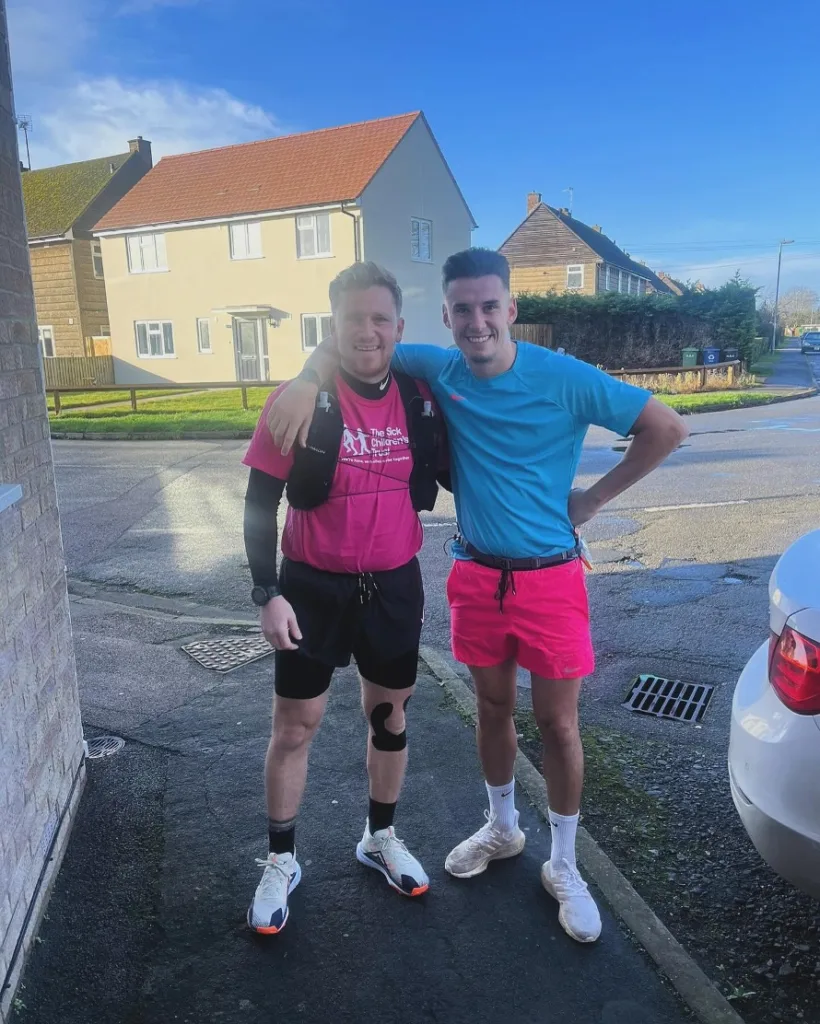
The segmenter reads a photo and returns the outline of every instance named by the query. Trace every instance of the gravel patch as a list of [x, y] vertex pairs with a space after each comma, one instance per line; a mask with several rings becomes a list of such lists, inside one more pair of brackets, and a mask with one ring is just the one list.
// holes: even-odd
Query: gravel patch
[[[766, 866], [747, 837], [730, 796], [725, 760], [712, 751], [645, 740], [597, 728], [584, 728], [587, 771], [582, 822], [634, 886], [749, 1024], [770, 1024], [774, 1021], [820, 1024], [820, 903], [794, 889]], [[541, 768], [541, 742], [530, 711], [516, 714], [522, 749]]]

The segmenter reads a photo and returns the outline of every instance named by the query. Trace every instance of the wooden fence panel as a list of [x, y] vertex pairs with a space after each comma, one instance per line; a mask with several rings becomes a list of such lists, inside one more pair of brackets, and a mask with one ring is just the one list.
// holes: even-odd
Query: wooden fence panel
[[114, 370], [113, 357], [109, 356], [87, 356], [47, 358], [43, 360], [46, 380], [46, 388], [92, 388], [98, 385], [110, 385], [114, 383]]
[[511, 336], [514, 340], [519, 340], [532, 343], [544, 347], [549, 348], [553, 348], [553, 326], [550, 324], [516, 324], [510, 328]]

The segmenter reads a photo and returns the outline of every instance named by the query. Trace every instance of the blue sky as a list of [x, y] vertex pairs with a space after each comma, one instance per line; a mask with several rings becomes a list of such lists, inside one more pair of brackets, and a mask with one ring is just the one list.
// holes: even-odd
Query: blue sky
[[153, 141], [156, 156], [423, 109], [480, 225], [474, 243], [497, 246], [524, 216], [526, 192], [539, 190], [552, 205], [568, 205], [568, 186], [574, 187], [574, 215], [603, 229], [634, 256], [677, 276], [718, 284], [739, 269], [765, 290], [773, 289], [778, 239], [796, 239], [785, 252], [782, 287], [808, 286], [820, 291], [820, 126], [816, 58], [810, 51], [820, 36], [820, 5], [813, 1], [692, 0], [686, 5], [627, 5], [601, 0], [566, 6], [528, 0], [494, 5], [456, 0], [393, 5], [360, 0], [8, 0], [17, 110], [33, 115], [32, 155], [34, 166], [123, 151], [125, 140], [139, 133]]

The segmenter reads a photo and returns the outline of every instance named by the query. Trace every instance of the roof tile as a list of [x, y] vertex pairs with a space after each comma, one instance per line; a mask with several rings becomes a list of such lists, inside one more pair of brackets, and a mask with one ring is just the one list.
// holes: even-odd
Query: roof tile
[[356, 199], [419, 116], [418, 112], [383, 119], [164, 158], [97, 223], [95, 230], [112, 230], [297, 208]]

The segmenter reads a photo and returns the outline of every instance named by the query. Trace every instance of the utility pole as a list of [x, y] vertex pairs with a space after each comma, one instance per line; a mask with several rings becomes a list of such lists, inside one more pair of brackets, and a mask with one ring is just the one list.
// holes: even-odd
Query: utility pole
[[784, 245], [793, 244], [794, 240], [781, 240], [779, 246], [775, 294], [773, 316], [773, 325], [771, 347], [772, 354], [775, 351], [778, 320], [778, 308], [782, 253]]

